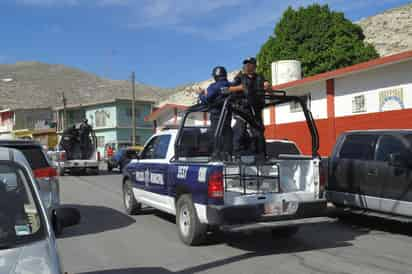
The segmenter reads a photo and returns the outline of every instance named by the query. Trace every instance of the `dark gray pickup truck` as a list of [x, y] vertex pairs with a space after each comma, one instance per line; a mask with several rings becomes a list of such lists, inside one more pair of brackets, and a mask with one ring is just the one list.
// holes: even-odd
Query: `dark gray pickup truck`
[[339, 207], [344, 207], [353, 210], [361, 210], [365, 213], [370, 213], [384, 217], [403, 218], [412, 218], [412, 130], [379, 130], [374, 131], [356, 131], [343, 133], [339, 138], [329, 161], [329, 173], [327, 192], [327, 199]]

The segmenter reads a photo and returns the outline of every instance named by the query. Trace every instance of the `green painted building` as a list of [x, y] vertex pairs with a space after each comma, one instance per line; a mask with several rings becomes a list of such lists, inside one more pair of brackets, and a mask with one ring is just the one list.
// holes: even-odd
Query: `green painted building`
[[[82, 118], [87, 118], [90, 124], [95, 131], [97, 139], [99, 152], [104, 156], [104, 148], [106, 144], [111, 143], [132, 142], [132, 101], [128, 99], [112, 99], [114, 100], [78, 105], [70, 105], [66, 106], [66, 111], [67, 119], [64, 118], [64, 107], [55, 108], [56, 117], [59, 133], [64, 129], [63, 121], [68, 126], [82, 122]], [[144, 118], [152, 112], [154, 102], [146, 101], [136, 101], [136, 144], [143, 145], [146, 140], [153, 134], [153, 127], [151, 122], [145, 122]]]

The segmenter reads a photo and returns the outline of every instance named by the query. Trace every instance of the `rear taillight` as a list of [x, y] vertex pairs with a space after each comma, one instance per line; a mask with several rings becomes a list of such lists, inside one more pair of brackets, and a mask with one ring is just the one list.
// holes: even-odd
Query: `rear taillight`
[[101, 156], [100, 152], [97, 152], [97, 160], [100, 161], [101, 160]]
[[59, 157], [61, 161], [67, 160], [66, 159], [66, 152], [65, 151], [61, 151]]
[[55, 168], [51, 167], [49, 167], [45, 168], [35, 169], [34, 172], [33, 170], [35, 178], [39, 179], [44, 178], [48, 178], [55, 177], [57, 176], [57, 172]]
[[212, 174], [211, 174], [209, 179], [208, 186], [208, 197], [211, 198], [223, 198], [224, 194], [223, 178], [223, 174], [221, 172], [217, 172]]

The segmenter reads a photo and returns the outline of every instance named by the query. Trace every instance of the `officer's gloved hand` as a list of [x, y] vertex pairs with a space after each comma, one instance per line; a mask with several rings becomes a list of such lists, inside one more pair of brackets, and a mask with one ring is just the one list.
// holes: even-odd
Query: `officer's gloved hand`
[[221, 93], [224, 95], [228, 95], [232, 92], [229, 91], [229, 87], [222, 87], [221, 89]]

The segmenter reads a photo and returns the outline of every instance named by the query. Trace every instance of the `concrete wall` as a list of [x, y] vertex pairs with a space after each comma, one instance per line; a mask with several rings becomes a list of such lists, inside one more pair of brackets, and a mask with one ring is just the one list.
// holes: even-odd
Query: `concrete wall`
[[[318, 90], [318, 92], [311, 92], [312, 100], [311, 109], [315, 119], [320, 138], [320, 154], [326, 156], [330, 153], [338, 136], [345, 131], [352, 130], [385, 129], [412, 129], [412, 80], [410, 73], [412, 66], [412, 61], [408, 61], [389, 65], [376, 69], [372, 69], [348, 75], [334, 79], [334, 90], [335, 96], [329, 98], [331, 102], [330, 113], [336, 115], [327, 117], [326, 80], [321, 81], [316, 84], [310, 84], [297, 88], [286, 89], [288, 94], [302, 95], [306, 91]], [[288, 105], [276, 107], [276, 123], [266, 126], [265, 135], [269, 138], [285, 138], [296, 141], [304, 153], [311, 153], [311, 139], [302, 112], [291, 113]], [[363, 111], [354, 110], [354, 96], [363, 96], [365, 104]]]
[[[303, 96], [310, 95], [310, 108], [315, 119], [323, 119], [327, 118], [326, 91], [326, 86], [325, 82], [320, 82], [312, 84], [306, 86], [287, 89], [287, 94], [292, 95]], [[276, 124], [283, 124], [304, 121], [306, 120], [302, 111], [295, 112], [291, 111], [291, 104], [283, 104], [275, 107], [275, 118]], [[265, 124], [270, 124], [268, 123], [269, 115], [267, 110], [264, 116], [265, 120]]]
[[[411, 75], [412, 67], [412, 60], [404, 63], [400, 63], [361, 73], [351, 75], [341, 78], [335, 79], [335, 117], [342, 117], [352, 115], [374, 113], [386, 110], [398, 110], [406, 108], [412, 108], [412, 79]], [[355, 96], [364, 95], [366, 107], [365, 111], [357, 113], [352, 111], [352, 101]], [[388, 94], [401, 94], [400, 98], [389, 98]]]

